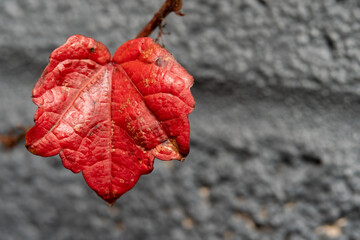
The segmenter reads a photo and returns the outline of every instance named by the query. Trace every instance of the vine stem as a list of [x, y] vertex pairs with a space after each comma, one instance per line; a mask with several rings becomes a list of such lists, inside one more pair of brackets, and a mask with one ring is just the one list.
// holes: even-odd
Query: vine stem
[[136, 37], [137, 38], [150, 36], [153, 31], [158, 27], [160, 28], [160, 32], [159, 35], [161, 35], [161, 27], [163, 22], [167, 15], [169, 15], [173, 11], [176, 15], [183, 16], [185, 15], [180, 11], [183, 5], [183, 4], [182, 0], [166, 0], [159, 10], [155, 13], [153, 17], [141, 31]]

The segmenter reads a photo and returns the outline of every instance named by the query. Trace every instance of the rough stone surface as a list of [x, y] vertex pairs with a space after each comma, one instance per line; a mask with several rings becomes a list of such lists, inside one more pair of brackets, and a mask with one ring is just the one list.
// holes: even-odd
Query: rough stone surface
[[[360, 239], [360, 42], [360, 3], [356, 0], [230, 0], [226, 1], [212, 0], [184, 1], [185, 18], [170, 15], [166, 20], [169, 34], [165, 36], [166, 48], [196, 77], [193, 92], [198, 105], [190, 119], [192, 127], [191, 152], [185, 163], [156, 161], [154, 173], [141, 178], [137, 186], [118, 201], [113, 207], [109, 207], [89, 189], [80, 175], [75, 175], [63, 168], [59, 157], [41, 158], [28, 153], [22, 143], [10, 150], [0, 149], [0, 239], [17, 240], [118, 239], [179, 240], [192, 239], [223, 240], [252, 239], [256, 240], [345, 239], [355, 240]], [[125, 41], [135, 36], [161, 4], [162, 0], [66, 0], [60, 1], [38, 0], [1, 0], [0, 8], [0, 132], [4, 133], [13, 126], [31, 124], [35, 107], [31, 101], [31, 90], [46, 65], [50, 52], [73, 34], [88, 35], [106, 44], [112, 52]]]

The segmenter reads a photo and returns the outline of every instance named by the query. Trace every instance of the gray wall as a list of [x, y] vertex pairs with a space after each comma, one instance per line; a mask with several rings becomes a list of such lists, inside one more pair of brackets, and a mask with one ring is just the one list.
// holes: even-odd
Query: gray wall
[[[171, 14], [166, 20], [169, 34], [165, 36], [166, 47], [195, 78], [193, 93], [197, 102], [196, 110], [191, 115], [191, 152], [185, 163], [156, 161], [154, 173], [142, 177], [137, 185], [110, 207], [88, 187], [80, 174], [76, 175], [63, 168], [59, 157], [43, 158], [29, 154], [22, 143], [10, 150], [0, 149], [0, 240], [115, 239], [181, 240], [250, 239], [298, 240], [303, 239], [360, 239], [360, 147], [360, 2], [352, 0], [184, 0], [184, 19]], [[31, 90], [47, 63], [49, 53], [73, 34], [83, 34], [104, 42], [113, 53], [119, 45], [135, 36], [161, 4], [162, 0], [0, 0], [0, 132], [4, 133], [13, 126], [31, 124], [36, 109], [31, 100]]]

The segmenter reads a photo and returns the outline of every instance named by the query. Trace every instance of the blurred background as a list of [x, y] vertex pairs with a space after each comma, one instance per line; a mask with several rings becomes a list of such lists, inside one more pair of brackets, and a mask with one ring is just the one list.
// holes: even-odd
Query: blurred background
[[[110, 207], [88, 187], [80, 174], [75, 175], [63, 167], [59, 157], [43, 158], [31, 154], [24, 148], [24, 140], [11, 149], [0, 148], [0, 239], [9, 240], [126, 239], [169, 240], [229, 240], [246, 239], [255, 240], [360, 239], [360, 29], [360, 1], [354, 0], [184, 0], [183, 10], [185, 17], [170, 15], [166, 18], [165, 46], [196, 80], [192, 90], [197, 103], [195, 111], [190, 115], [191, 128], [191, 152], [185, 162], [162, 162], [156, 159], [154, 173], [142, 177], [136, 186]], [[32, 125], [36, 108], [31, 99], [31, 91], [48, 61], [49, 54], [73, 34], [86, 35], [104, 43], [112, 53], [124, 42], [135, 37], [164, 1], [157, 0], [0, 0], [0, 133], [4, 134], [14, 127]]]

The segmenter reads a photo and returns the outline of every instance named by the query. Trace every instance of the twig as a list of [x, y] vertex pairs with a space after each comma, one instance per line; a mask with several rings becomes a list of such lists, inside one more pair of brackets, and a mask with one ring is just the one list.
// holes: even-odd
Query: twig
[[16, 146], [19, 142], [23, 140], [27, 132], [31, 127], [27, 127], [19, 126], [12, 129], [6, 134], [0, 134], [0, 142], [5, 148], [10, 149]]
[[166, 0], [159, 10], [155, 13], [153, 17], [137, 36], [136, 38], [144, 37], [148, 37], [156, 28], [160, 26], [160, 29], [159, 36], [161, 36], [161, 32], [162, 30], [161, 25], [166, 17], [166, 16], [172, 12], [174, 12], [176, 15], [183, 16], [185, 15], [180, 11], [183, 5], [183, 4], [182, 0]]

